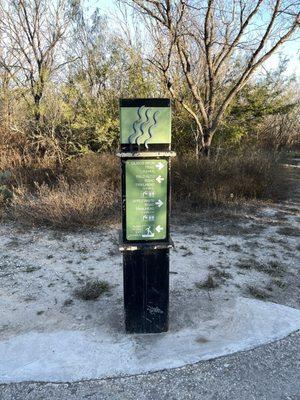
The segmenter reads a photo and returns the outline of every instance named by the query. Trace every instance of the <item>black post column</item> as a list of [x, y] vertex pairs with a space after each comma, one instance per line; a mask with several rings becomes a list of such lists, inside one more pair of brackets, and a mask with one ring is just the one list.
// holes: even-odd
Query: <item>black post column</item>
[[170, 207], [170, 157], [176, 155], [171, 150], [171, 112], [169, 99], [121, 99], [120, 107], [121, 152], [117, 155], [121, 158], [122, 182], [122, 229], [120, 237], [120, 249], [123, 253], [124, 293], [125, 327], [127, 333], [156, 333], [168, 331], [169, 305], [169, 250], [172, 246], [169, 227]]
[[168, 331], [169, 286], [169, 249], [164, 249], [154, 250], [150, 248], [133, 251], [125, 251], [123, 256], [124, 278], [124, 293], [125, 321], [126, 331], [130, 333], [147, 333], [151, 332], [156, 333]]

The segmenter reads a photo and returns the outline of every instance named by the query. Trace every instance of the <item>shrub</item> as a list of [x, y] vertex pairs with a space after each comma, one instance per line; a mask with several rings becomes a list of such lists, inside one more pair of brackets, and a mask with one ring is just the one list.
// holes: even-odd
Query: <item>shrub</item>
[[27, 186], [32, 190], [36, 182], [40, 184], [44, 183], [51, 184], [55, 183], [62, 170], [62, 163], [59, 159], [56, 154], [44, 152], [42, 144], [39, 152], [28, 139], [26, 134], [20, 131], [14, 132], [2, 130], [0, 129], [0, 185], [3, 178], [8, 186]]

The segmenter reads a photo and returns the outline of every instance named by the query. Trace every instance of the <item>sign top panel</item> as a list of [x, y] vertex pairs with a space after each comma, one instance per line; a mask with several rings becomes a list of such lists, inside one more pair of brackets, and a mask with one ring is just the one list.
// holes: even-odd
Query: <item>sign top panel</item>
[[149, 98], [145, 99], [120, 99], [120, 124], [121, 144], [144, 145], [147, 149], [149, 144], [171, 144], [171, 114], [170, 99], [162, 98]]
[[144, 105], [144, 106], [149, 107], [170, 107], [171, 103], [170, 99], [166, 98], [136, 98], [134, 99], [120, 99], [120, 107], [140, 107]]

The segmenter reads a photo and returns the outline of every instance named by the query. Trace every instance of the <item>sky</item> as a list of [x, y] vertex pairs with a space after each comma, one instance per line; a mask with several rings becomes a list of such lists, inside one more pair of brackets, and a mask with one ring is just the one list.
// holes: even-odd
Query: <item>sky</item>
[[[300, 35], [298, 35], [298, 38], [299, 39], [287, 42], [281, 47], [279, 51], [272, 55], [264, 64], [264, 68], [269, 71], [277, 68], [281, 57], [288, 57], [289, 61], [287, 66], [286, 75], [295, 75], [300, 82]], [[114, 11], [115, 7], [115, 0], [87, 0], [87, 3], [92, 11], [97, 6], [103, 13], [107, 13], [109, 16], [109, 13]]]

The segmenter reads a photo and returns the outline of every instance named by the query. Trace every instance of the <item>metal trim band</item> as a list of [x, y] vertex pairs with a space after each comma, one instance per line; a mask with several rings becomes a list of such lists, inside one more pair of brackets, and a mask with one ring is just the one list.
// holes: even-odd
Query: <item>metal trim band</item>
[[176, 152], [172, 151], [167, 151], [163, 152], [120, 152], [116, 154], [118, 157], [123, 158], [128, 158], [132, 157], [137, 158], [144, 158], [163, 157], [174, 157], [176, 156]]

